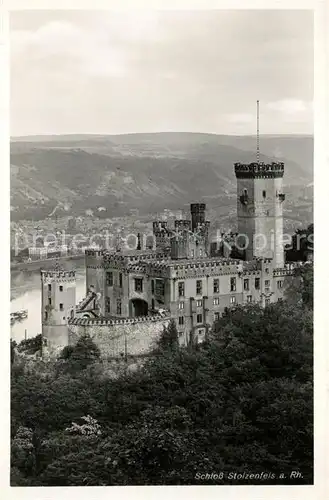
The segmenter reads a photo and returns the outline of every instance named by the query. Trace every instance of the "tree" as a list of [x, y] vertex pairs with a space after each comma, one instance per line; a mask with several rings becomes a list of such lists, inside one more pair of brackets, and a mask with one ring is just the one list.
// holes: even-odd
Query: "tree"
[[285, 280], [285, 296], [287, 301], [292, 304], [299, 305], [303, 306], [309, 309], [313, 309], [313, 300], [314, 278], [314, 269], [312, 263], [308, 263], [294, 269], [293, 275]]
[[18, 348], [17, 346], [19, 352], [23, 352], [27, 354], [32, 355], [36, 353], [41, 351], [42, 345], [42, 336], [41, 334], [37, 335], [37, 336], [22, 340], [18, 345]]
[[178, 338], [178, 334], [175, 321], [171, 319], [168, 326], [164, 326], [163, 331], [158, 341], [156, 350], [160, 352], [167, 351], [173, 351], [178, 349], [179, 345]]
[[67, 361], [66, 368], [71, 372], [77, 372], [85, 369], [90, 365], [94, 363], [100, 359], [100, 351], [96, 344], [94, 343], [89, 335], [85, 335], [80, 337], [77, 343], [73, 346], [67, 346], [63, 349], [61, 353], [60, 358]]
[[[312, 484], [313, 402], [313, 325], [312, 310], [302, 305], [291, 304], [286, 301], [263, 308], [254, 305], [239, 307], [217, 321], [206, 342], [196, 350], [178, 347], [172, 329], [170, 336], [166, 328], [163, 345], [139, 370], [113, 379], [81, 367], [86, 365], [86, 347], [92, 339], [82, 339], [77, 355], [74, 348], [64, 363], [70, 364], [74, 355], [79, 367], [74, 373], [51, 375], [41, 379], [38, 374], [12, 370], [12, 426], [14, 437], [21, 426], [32, 430], [35, 464], [32, 469], [14, 460], [12, 473], [16, 483], [47, 486], [65, 485], [199, 484], [195, 472], [224, 471], [227, 480], [215, 481], [209, 480], [208, 484], [228, 484], [228, 472], [279, 473], [292, 470], [301, 470], [300, 483]], [[231, 484], [256, 484], [247, 480], [236, 482]], [[269, 479], [262, 484], [276, 484], [278, 480]], [[297, 483], [287, 477], [287, 483]]]
[[12, 339], [10, 339], [10, 353], [11, 365], [13, 365], [15, 361], [15, 350], [17, 346], [17, 342]]

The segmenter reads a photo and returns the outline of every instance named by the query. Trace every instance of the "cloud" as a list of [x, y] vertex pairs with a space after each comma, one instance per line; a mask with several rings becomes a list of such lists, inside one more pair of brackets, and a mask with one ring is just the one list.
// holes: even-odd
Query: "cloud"
[[310, 110], [312, 106], [312, 103], [297, 99], [283, 99], [278, 101], [268, 103], [267, 106], [270, 110], [277, 111], [284, 114], [292, 115], [296, 114], [303, 113]]
[[12, 12], [11, 17], [11, 125], [13, 135], [40, 133], [117, 133], [146, 131], [179, 130], [225, 133], [250, 133], [251, 126], [255, 121], [256, 99], [261, 101], [261, 121], [263, 133], [308, 133], [307, 124], [311, 122], [309, 103], [312, 98], [313, 67], [313, 44], [312, 15], [305, 12], [273, 11], [119, 11], [58, 11]]
[[123, 75], [125, 71], [125, 59], [124, 52], [109, 44], [107, 35], [102, 30], [94, 32], [68, 22], [62, 21], [54, 21], [42, 26], [34, 32], [30, 32], [26, 30], [16, 31], [11, 32], [11, 48], [13, 55], [13, 63], [19, 55], [21, 60], [25, 53], [25, 56], [33, 66], [39, 66], [41, 62], [45, 65], [44, 69], [48, 66], [50, 70], [54, 60], [70, 60], [72, 67], [84, 73], [89, 73], [95, 76], [112, 76]]
[[228, 120], [232, 123], [237, 124], [244, 124], [253, 123], [251, 122], [255, 121], [255, 116], [249, 113], [238, 113], [234, 114], [231, 114], [227, 115]]

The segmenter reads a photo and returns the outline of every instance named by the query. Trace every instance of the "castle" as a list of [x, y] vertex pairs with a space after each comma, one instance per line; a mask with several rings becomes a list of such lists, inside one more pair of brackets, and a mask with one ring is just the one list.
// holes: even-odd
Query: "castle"
[[63, 347], [75, 343], [82, 334], [90, 334], [104, 358], [117, 358], [147, 354], [171, 318], [175, 319], [181, 346], [204, 341], [213, 323], [229, 308], [240, 304], [255, 303], [264, 306], [283, 299], [283, 285], [286, 276], [292, 273], [292, 267], [284, 264], [283, 235], [283, 203], [286, 195], [281, 191], [285, 164], [276, 162], [268, 164], [258, 162], [247, 164], [235, 163], [234, 168], [237, 181], [237, 213], [238, 231], [233, 245], [231, 241], [226, 245], [214, 256], [209, 239], [209, 223], [206, 219], [206, 205], [202, 203], [191, 203], [191, 217], [186, 220], [176, 220], [173, 228], [163, 221], [153, 222], [155, 248], [142, 249], [140, 238], [136, 251], [85, 250], [86, 278], [86, 297], [76, 306], [75, 291], [75, 272], [57, 269], [50, 271], [41, 271], [42, 293], [42, 318], [43, 358], [56, 357]]

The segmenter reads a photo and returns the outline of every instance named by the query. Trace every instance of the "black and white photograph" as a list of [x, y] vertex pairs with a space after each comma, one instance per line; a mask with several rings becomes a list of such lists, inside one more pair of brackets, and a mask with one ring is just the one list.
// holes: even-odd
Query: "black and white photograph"
[[314, 160], [314, 13], [312, 9], [152, 10], [14, 10], [9, 13], [10, 114], [10, 341], [10, 422], [10, 487], [217, 486], [219, 494], [222, 486], [297, 486], [314, 484], [313, 214]]

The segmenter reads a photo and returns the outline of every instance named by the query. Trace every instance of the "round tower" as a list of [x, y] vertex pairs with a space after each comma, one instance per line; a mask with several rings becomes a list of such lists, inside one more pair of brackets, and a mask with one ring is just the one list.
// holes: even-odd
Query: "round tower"
[[275, 267], [283, 267], [284, 263], [283, 234], [283, 203], [285, 196], [282, 191], [282, 185], [285, 165], [281, 162], [273, 162], [269, 164], [255, 162], [248, 164], [235, 163], [234, 167], [237, 180], [237, 193], [238, 249], [245, 249], [245, 260], [252, 260], [256, 257], [267, 258], [272, 258]]
[[75, 271], [66, 271], [56, 268], [53, 270], [41, 270], [41, 312], [42, 316], [41, 320], [42, 328], [42, 358], [56, 358], [62, 349], [69, 344], [67, 319], [74, 314], [76, 302], [76, 286]]

